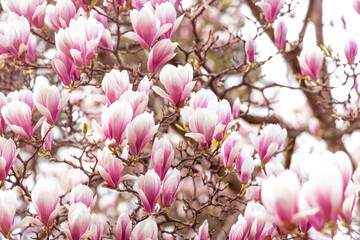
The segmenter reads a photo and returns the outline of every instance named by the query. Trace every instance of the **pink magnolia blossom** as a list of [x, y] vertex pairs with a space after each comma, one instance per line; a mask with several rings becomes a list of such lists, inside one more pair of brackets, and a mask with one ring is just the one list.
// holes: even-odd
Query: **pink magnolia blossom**
[[132, 3], [133, 8], [139, 11], [141, 10], [146, 2], [149, 2], [146, 0], [133, 0]]
[[57, 87], [54, 85], [50, 86], [45, 84], [41, 84], [36, 87], [34, 93], [34, 101], [35, 105], [40, 113], [44, 116], [49, 124], [54, 124], [63, 109], [67, 103], [70, 96], [68, 92], [61, 94]]
[[11, 233], [14, 229], [16, 225], [14, 225], [14, 218], [16, 213], [17, 199], [15, 192], [11, 190], [5, 190], [7, 191], [0, 190], [0, 216], [2, 216], [0, 222], [0, 231], [4, 237], [7, 237], [9, 233]]
[[53, 225], [55, 219], [60, 208], [58, 206], [60, 198], [60, 187], [56, 181], [47, 179], [43, 179], [37, 183], [31, 193], [31, 198], [37, 213], [40, 221], [44, 226], [49, 227]]
[[4, 132], [6, 125], [5, 121], [1, 113], [1, 111], [2, 107], [6, 105], [7, 101], [7, 100], [4, 94], [0, 92], [0, 134], [2, 134]]
[[16, 149], [16, 145], [12, 139], [6, 139], [2, 137], [0, 137], [0, 181], [5, 180], [13, 163], [16, 158], [16, 157], [19, 152], [20, 151]]
[[4, 21], [0, 22], [0, 54], [5, 58], [9, 58], [24, 59], [29, 51], [32, 47], [32, 40], [30, 37], [30, 26], [28, 21], [23, 17], [12, 19], [7, 22]]
[[273, 161], [268, 162], [265, 167], [265, 171], [267, 176], [268, 176], [272, 175], [277, 176], [284, 171], [285, 171], [285, 169], [282, 163], [275, 158], [274, 157]]
[[307, 219], [314, 228], [319, 231], [324, 227], [326, 223], [336, 224], [339, 212], [344, 200], [343, 176], [335, 164], [327, 163], [325, 158], [322, 165], [321, 163], [312, 170], [309, 176], [309, 181], [304, 184], [300, 192], [299, 201], [299, 208], [303, 211], [315, 210], [316, 214], [307, 215]]
[[263, 180], [262, 185], [261, 191], [262, 202], [268, 211], [274, 219], [275, 224], [280, 227], [286, 227], [289, 223], [295, 226], [300, 219], [298, 204], [298, 199], [300, 191], [300, 183], [298, 177], [291, 170], [286, 170], [275, 177], [272, 174], [268, 179]]
[[105, 93], [110, 104], [120, 99], [121, 95], [127, 90], [132, 88], [132, 86], [129, 82], [129, 78], [128, 74], [126, 70], [121, 71], [114, 69], [107, 73], [106, 73], [103, 79], [102, 84], [102, 88]]
[[70, 206], [69, 212], [68, 215], [68, 222], [63, 222], [61, 225], [62, 230], [63, 230], [67, 237], [71, 240], [84, 240], [96, 233], [95, 227], [91, 227], [90, 222], [91, 219], [90, 210], [86, 205], [81, 202], [79, 202]]
[[316, 46], [311, 46], [313, 47], [308, 47], [303, 49], [298, 59], [302, 75], [307, 75], [312, 80], [317, 80], [321, 69], [324, 57], [324, 54], [320, 48]]
[[23, 89], [19, 91], [16, 91], [18, 90], [10, 92], [7, 96], [7, 102], [9, 103], [13, 101], [14, 100], [18, 100], [18, 101], [26, 103], [30, 108], [32, 110], [34, 109], [33, 92], [27, 89]]
[[127, 91], [120, 97], [120, 101], [125, 101], [129, 103], [132, 107], [133, 111], [133, 118], [145, 112], [146, 109], [149, 101], [149, 97], [146, 93], [142, 91], [142, 92], [130, 90]]
[[264, 0], [261, 2], [257, 3], [257, 4], [261, 9], [262, 10], [266, 20], [269, 23], [274, 23], [274, 22], [279, 14], [285, 2], [284, 0]]
[[168, 93], [167, 93], [160, 88], [156, 86], [153, 87], [153, 90], [162, 97], [173, 103], [174, 105], [178, 105], [183, 104], [190, 94], [194, 87], [196, 82], [191, 80], [193, 80], [193, 69], [191, 65], [187, 64], [184, 66], [180, 66], [176, 67], [172, 65], [168, 64], [163, 67], [160, 73], [160, 78], [159, 76], [161, 82], [165, 87]]
[[72, 58], [59, 51], [57, 51], [54, 55], [52, 62], [52, 66], [54, 70], [61, 80], [63, 84], [67, 86], [71, 84], [73, 79], [74, 80], [79, 80], [80, 76], [79, 72], [73, 62]]
[[169, 139], [165, 138], [161, 138], [161, 139], [156, 138], [153, 144], [152, 152], [151, 157], [153, 167], [155, 171], [159, 176], [162, 181], [172, 164], [174, 160], [174, 155], [175, 153], [172, 145]]
[[154, 218], [150, 217], [138, 223], [134, 228], [131, 234], [130, 239], [131, 240], [158, 240], [158, 229], [157, 224]]
[[97, 197], [95, 196], [94, 198], [92, 190], [87, 186], [82, 184], [80, 184], [75, 187], [72, 188], [70, 195], [70, 204], [74, 204], [80, 202], [81, 202], [91, 209], [91, 211], [93, 210], [96, 203], [96, 201]]
[[210, 101], [215, 100], [217, 101], [217, 97], [213, 91], [209, 89], [203, 89], [203, 88], [198, 91], [191, 97], [189, 105], [194, 109], [199, 108], [207, 108], [208, 105]]
[[360, 14], [360, 1], [358, 0], [354, 0], [353, 3], [353, 7], [356, 11], [356, 12]]
[[91, 17], [87, 18], [81, 16], [77, 19], [71, 19], [70, 23], [68, 28], [64, 29], [60, 29], [55, 36], [56, 48], [69, 57], [73, 59], [74, 63], [77, 67], [82, 67], [88, 65], [93, 58], [95, 57], [98, 44], [99, 44], [103, 31], [103, 26], [95, 19]]
[[155, 73], [158, 68], [172, 59], [177, 55], [174, 51], [179, 43], [173, 43], [168, 39], [163, 39], [155, 44], [153, 48], [151, 50], [148, 58], [147, 67], [148, 71], [152, 73]]
[[218, 122], [225, 126], [223, 130], [214, 135], [214, 139], [217, 141], [222, 141], [227, 131], [233, 126], [234, 122], [230, 124], [231, 114], [231, 108], [229, 102], [225, 99], [218, 101], [213, 100], [209, 102], [208, 109], [211, 110], [217, 114], [218, 118]]
[[270, 240], [271, 238], [272, 240], [276, 233], [271, 223], [267, 222], [266, 219], [267, 213], [263, 205], [256, 203], [254, 201], [248, 202], [244, 213], [244, 217], [247, 222], [247, 234], [248, 234], [246, 239], [250, 240], [263, 239], [266, 237], [270, 236]]
[[125, 129], [132, 119], [133, 117], [133, 110], [131, 106], [128, 102], [122, 101], [117, 101], [107, 107], [103, 110], [101, 118], [101, 128], [95, 120], [92, 121], [92, 125], [95, 130], [102, 135], [107, 139], [115, 141], [117, 145], [122, 141], [125, 136]]
[[352, 177], [353, 171], [352, 165], [351, 161], [349, 157], [345, 152], [341, 151], [338, 151], [334, 153], [328, 152], [324, 152], [320, 157], [322, 160], [327, 161], [333, 164], [337, 167], [341, 174], [343, 181], [343, 189], [345, 190], [350, 182]]
[[147, 95], [150, 91], [150, 89], [152, 85], [152, 83], [146, 75], [140, 82], [138, 86], [137, 91], [141, 92], [145, 92]]
[[168, 171], [163, 181], [162, 190], [161, 189], [162, 202], [163, 206], [168, 207], [170, 207], [172, 203], [181, 189], [181, 176], [180, 171], [176, 169], [171, 169], [173, 170]]
[[251, 139], [252, 142], [261, 160], [264, 164], [268, 163], [273, 156], [278, 151], [285, 141], [287, 136], [287, 132], [286, 129], [282, 129], [278, 124], [270, 124], [265, 127], [261, 131], [259, 136], [250, 135]]
[[92, 240], [101, 240], [104, 232], [108, 226], [106, 219], [101, 215], [93, 214], [91, 216], [90, 223], [89, 225], [91, 226], [90, 230], [95, 231], [95, 235], [94, 233], [90, 238]]
[[102, 177], [107, 183], [109, 187], [116, 188], [123, 179], [122, 178], [122, 172], [124, 168], [123, 162], [118, 158], [114, 155], [112, 153], [108, 148], [109, 147], [106, 147], [102, 150], [98, 149], [97, 155], [99, 162], [97, 166], [97, 169]]
[[46, 11], [46, 7], [47, 1], [45, 0], [2, 0], [1, 2], [2, 6], [5, 11], [10, 11], [19, 15], [19, 16], [23, 16], [28, 20], [30, 24], [38, 28], [40, 28], [44, 26], [44, 20]]
[[198, 237], [199, 240], [208, 240], [209, 238], [208, 223], [207, 218], [199, 228], [199, 232]]
[[248, 183], [254, 170], [254, 166], [253, 159], [250, 154], [246, 151], [241, 151], [236, 160], [236, 167], [240, 181], [240, 182], [244, 184]]
[[159, 177], [155, 172], [154, 170], [148, 170], [145, 175], [141, 175], [139, 178], [137, 189], [138, 192], [144, 209], [147, 213], [152, 213], [154, 210], [160, 195], [161, 185], [161, 181]]
[[171, 26], [169, 30], [163, 34], [161, 36], [162, 39], [167, 38], [171, 39], [178, 28], [184, 16], [185, 15], [183, 15], [178, 18], [176, 18], [176, 10], [174, 6], [174, 5], [169, 2], [166, 2], [162, 3], [156, 7], [155, 16], [156, 14], [157, 19], [159, 19], [161, 26], [166, 26], [167, 24], [171, 24]]
[[231, 228], [229, 234], [229, 240], [245, 240], [247, 235], [247, 222], [245, 218], [240, 214], [237, 221]]
[[54, 131], [51, 127], [51, 125], [46, 122], [45, 121], [42, 125], [41, 130], [41, 137], [44, 139], [43, 148], [45, 152], [49, 152], [51, 151], [54, 138]]
[[204, 147], [206, 145], [211, 146], [212, 141], [216, 135], [224, 130], [224, 125], [218, 122], [218, 117], [215, 112], [208, 109], [202, 108], [197, 108], [191, 115], [189, 121], [189, 126], [191, 133], [186, 133], [185, 136], [192, 138], [199, 143], [200, 147]]
[[60, 0], [62, 1], [57, 1], [56, 6], [52, 5], [48, 5], [46, 11], [45, 22], [53, 31], [58, 32], [59, 29], [62, 28], [64, 29], [68, 27], [71, 20], [75, 17], [76, 13], [76, 8], [74, 4], [71, 0]]
[[245, 42], [245, 51], [247, 59], [250, 63], [256, 62], [255, 61], [255, 50], [254, 41], [252, 37], [250, 36], [248, 36]]
[[133, 119], [127, 126], [125, 131], [126, 135], [126, 139], [127, 139], [130, 152], [133, 156], [139, 155], [147, 143], [152, 139], [154, 135], [157, 131], [159, 127], [159, 125], [155, 125], [155, 122], [152, 114], [145, 112], [144, 112]]
[[160, 36], [167, 32], [170, 28], [172, 24], [166, 24], [161, 26], [160, 20], [156, 17], [155, 13], [149, 7], [144, 7], [139, 11], [135, 9], [130, 11], [130, 17], [134, 31], [135, 32], [129, 32], [123, 35], [128, 38], [136, 42], [146, 49], [150, 49], [152, 46], [154, 41]]
[[358, 45], [355, 39], [351, 38], [347, 40], [347, 41], [344, 45], [344, 52], [347, 59], [348, 64], [353, 64], [356, 56], [358, 52]]
[[1, 110], [1, 112], [3, 116], [6, 123], [11, 129], [13, 131], [21, 137], [26, 140], [28, 140], [32, 137], [34, 129], [33, 129], [31, 121], [31, 117], [32, 112], [30, 108], [26, 103], [18, 101], [19, 100], [15, 100], [5, 105]]
[[234, 119], [235, 119], [239, 118], [240, 114], [240, 109], [241, 103], [239, 98], [237, 97], [234, 102], [232, 108], [232, 115]]
[[128, 214], [124, 213], [122, 213], [117, 220], [116, 225], [116, 240], [128, 240], [130, 237], [132, 230], [132, 224]]
[[283, 49], [285, 45], [286, 38], [287, 32], [287, 25], [284, 19], [279, 19], [276, 23], [276, 27], [275, 25], [274, 30], [275, 46], [279, 49]]
[[240, 149], [242, 145], [242, 139], [240, 135], [236, 132], [232, 132], [226, 139], [222, 145], [221, 148], [221, 158], [223, 162], [225, 168], [227, 168], [231, 169], [240, 152]]

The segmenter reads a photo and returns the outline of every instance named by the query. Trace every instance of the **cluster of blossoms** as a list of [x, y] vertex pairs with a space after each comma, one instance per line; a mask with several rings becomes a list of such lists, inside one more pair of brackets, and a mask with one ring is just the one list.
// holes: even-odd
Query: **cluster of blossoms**
[[[111, 239], [121, 240], [194, 239], [264, 240], [273, 239], [316, 239], [347, 235], [359, 239], [358, 199], [360, 191], [360, 167], [354, 157], [340, 141], [342, 137], [359, 129], [360, 111], [351, 106], [351, 112], [340, 115], [332, 106], [338, 104], [345, 107], [360, 96], [357, 90], [357, 39], [347, 38], [343, 50], [345, 62], [330, 47], [307, 45], [302, 48], [303, 31], [296, 43], [287, 41], [288, 29], [287, 16], [293, 14], [296, 4], [278, 0], [246, 1], [260, 25], [255, 36], [238, 33], [237, 25], [229, 24], [225, 17], [238, 16], [239, 8], [221, 3], [216, 9], [214, 0], [194, 4], [189, 8], [179, 0], [102, 0], [1, 0], [0, 28], [0, 234], [7, 239], [51, 239], [90, 240]], [[267, 90], [275, 88], [303, 91], [309, 102], [300, 107], [312, 110], [316, 123], [298, 120], [293, 122], [277, 112], [274, 106], [279, 98], [269, 98]], [[282, 55], [292, 68], [296, 86], [260, 81], [259, 70], [276, 55]], [[354, 80], [346, 103], [324, 98], [332, 94], [326, 58], [345, 71], [346, 79]], [[266, 31], [273, 40], [276, 53], [263, 62], [256, 53], [255, 43]], [[302, 142], [305, 133], [326, 143], [324, 149], [301, 152], [307, 145]], [[221, 32], [216, 37], [211, 30], [205, 31], [214, 19], [221, 23]], [[231, 77], [241, 75], [241, 82], [231, 86]], [[244, 53], [241, 60], [227, 50]], [[360, 14], [360, 1], [355, 1], [353, 7]], [[305, 19], [304, 32], [310, 19]], [[234, 1], [234, 5], [241, 5], [243, 1]], [[224, 13], [224, 19], [217, 18]]]

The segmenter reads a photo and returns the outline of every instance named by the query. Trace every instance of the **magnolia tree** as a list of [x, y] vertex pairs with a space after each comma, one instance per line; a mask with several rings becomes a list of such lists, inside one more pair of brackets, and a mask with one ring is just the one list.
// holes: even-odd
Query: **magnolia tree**
[[[1, 0], [0, 29], [0, 187], [0, 234], [7, 239], [114, 239], [118, 240], [197, 239], [263, 240], [276, 239], [360, 239], [359, 198], [360, 170], [357, 166], [360, 160], [359, 71], [357, 23], [360, 19], [360, 2], [311, 0], [307, 1], [261, 0], [204, 1], [174, 0]], [[329, 18], [327, 12], [339, 12], [345, 16]]]

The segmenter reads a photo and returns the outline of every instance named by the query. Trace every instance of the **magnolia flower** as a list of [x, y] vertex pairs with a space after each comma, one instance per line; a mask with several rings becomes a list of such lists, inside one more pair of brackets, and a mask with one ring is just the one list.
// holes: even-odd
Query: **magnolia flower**
[[237, 97], [234, 102], [232, 108], [232, 115], [234, 119], [235, 119], [239, 118], [240, 114], [240, 109], [241, 103], [239, 98]]
[[30, 108], [31, 110], [32, 111], [34, 107], [33, 94], [33, 92], [27, 89], [23, 89], [19, 91], [16, 91], [18, 90], [10, 92], [7, 96], [7, 102], [9, 103], [15, 100], [26, 103]]
[[31, 193], [31, 198], [37, 213], [38, 213], [39, 219], [42, 224], [47, 227], [51, 227], [53, 224], [59, 210], [60, 209], [58, 205], [60, 198], [60, 187], [56, 181], [47, 179], [43, 179], [37, 183]]
[[218, 122], [218, 117], [215, 112], [208, 109], [202, 108], [197, 108], [191, 115], [189, 121], [189, 126], [191, 133], [186, 133], [185, 136], [192, 138], [199, 143], [200, 147], [204, 147], [206, 145], [211, 146], [212, 141], [216, 135], [224, 130], [224, 125]]
[[102, 177], [107, 183], [109, 187], [116, 188], [119, 184], [119, 183], [125, 179], [121, 177], [124, 167], [123, 162], [118, 158], [114, 155], [112, 153], [107, 146], [102, 150], [98, 149], [97, 155], [99, 162], [98, 166], [97, 164], [97, 169]]
[[116, 240], [128, 240], [130, 237], [132, 230], [132, 224], [128, 214], [124, 213], [122, 213], [117, 220], [116, 225]]
[[1, 111], [2, 107], [6, 105], [7, 101], [7, 100], [4, 94], [0, 92], [0, 134], [2, 134], [4, 132], [6, 125], [5, 121], [1, 113]]
[[161, 36], [162, 39], [167, 38], [171, 39], [178, 28], [184, 16], [185, 15], [183, 15], [178, 18], [176, 18], [176, 10], [174, 6], [174, 5], [169, 2], [166, 2], [159, 4], [156, 8], [155, 14], [160, 23], [161, 26], [168, 26], [168, 24], [172, 24], [169, 30], [163, 34]]
[[181, 182], [181, 176], [180, 171], [176, 169], [171, 169], [166, 175], [163, 181], [162, 190], [161, 189], [162, 202], [163, 206], [168, 207], [170, 207], [172, 203], [181, 189], [181, 185], [180, 180]]
[[156, 16], [154, 12], [148, 7], [144, 7], [139, 11], [135, 9], [130, 11], [130, 17], [134, 31], [135, 32], [129, 32], [123, 35], [136, 42], [146, 49], [150, 49], [154, 41], [160, 36], [167, 32], [170, 28], [172, 24], [165, 24], [161, 26], [160, 20]]
[[76, 19], [71, 19], [70, 23], [68, 28], [64, 29], [60, 29], [55, 36], [56, 48], [72, 59], [76, 67], [82, 67], [88, 65], [95, 56], [97, 47], [99, 43], [103, 33], [103, 26], [95, 19], [91, 17], [87, 19], [82, 16]]
[[71, 0], [60, 0], [62, 1], [57, 1], [56, 6], [52, 5], [48, 5], [46, 9], [45, 23], [54, 31], [57, 32], [61, 28], [65, 29], [65, 28], [69, 27], [70, 20], [74, 18], [76, 14], [76, 8], [74, 4]]
[[347, 59], [348, 64], [350, 64], [354, 63], [354, 60], [358, 52], [358, 45], [355, 39], [351, 38], [346, 41], [344, 45], [344, 52]]
[[90, 225], [91, 216], [90, 213], [90, 208], [86, 207], [86, 205], [81, 202], [79, 202], [70, 206], [69, 212], [68, 215], [68, 221], [61, 224], [62, 229], [66, 235], [70, 240], [83, 240], [88, 238], [94, 234], [96, 233], [96, 226], [92, 227], [94, 225]]
[[63, 109], [67, 103], [70, 97], [70, 93], [66, 92], [61, 95], [58, 89], [55, 85], [50, 86], [45, 84], [41, 84], [36, 87], [34, 93], [34, 101], [35, 105], [39, 111], [46, 119], [49, 124], [54, 124]]
[[276, 25], [274, 28], [274, 32], [275, 46], [279, 49], [283, 49], [285, 45], [286, 38], [287, 32], [287, 24], [286, 24], [284, 19], [279, 19], [278, 21], [277, 19]]
[[67, 86], [71, 84], [73, 79], [74, 80], [78, 80], [80, 79], [80, 75], [73, 62], [72, 58], [59, 51], [57, 51], [54, 55], [52, 61], [52, 66], [54, 70], [61, 80], [63, 84]]
[[133, 156], [139, 155], [147, 143], [152, 139], [154, 135], [157, 131], [159, 127], [159, 125], [155, 125], [155, 122], [152, 114], [145, 112], [136, 117], [127, 125], [125, 133], [126, 133], [126, 139], [127, 139], [130, 152]]
[[138, 86], [137, 91], [142, 92], [146, 92], [144, 93], [148, 94], [152, 85], [152, 83], [146, 75], [140, 82]]
[[163, 138], [160, 139], [156, 138], [153, 144], [152, 152], [151, 157], [152, 163], [154, 170], [159, 176], [160, 177], [162, 181], [172, 164], [174, 160], [174, 155], [175, 153], [172, 145], [169, 139]]
[[19, 102], [18, 100], [14, 100], [3, 107], [1, 110], [2, 115], [6, 123], [11, 129], [13, 131], [21, 137], [26, 140], [28, 140], [32, 137], [34, 129], [33, 128], [31, 122], [31, 117], [32, 112], [30, 108], [27, 104], [23, 102]]
[[289, 170], [287, 170], [279, 174], [276, 178], [273, 174], [262, 182], [261, 193], [262, 203], [271, 214], [274, 219], [275, 224], [280, 227], [289, 228], [288, 224], [292, 224], [294, 228], [300, 219], [298, 204], [298, 199], [300, 191], [300, 183], [298, 178], [295, 173]]
[[250, 154], [246, 151], [242, 151], [238, 156], [236, 160], [236, 167], [240, 181], [240, 182], [244, 184], [248, 183], [251, 178], [251, 174], [252, 174], [254, 170], [254, 166], [253, 159]]
[[7, 22], [0, 22], [0, 55], [5, 58], [11, 58], [24, 59], [31, 46], [32, 40], [30, 37], [30, 27], [29, 23], [25, 17], [19, 17], [21, 18], [12, 19]]
[[102, 88], [106, 94], [109, 103], [111, 104], [120, 99], [121, 95], [127, 90], [132, 88], [132, 86], [129, 82], [129, 78], [128, 74], [126, 70], [121, 71], [114, 69], [107, 73], [106, 73], [103, 79], [102, 84]]
[[283, 144], [285, 142], [287, 135], [287, 133], [286, 129], [282, 129], [278, 124], [270, 124], [266, 126], [265, 126], [260, 133], [260, 136], [258, 136], [250, 135], [251, 139], [252, 142], [261, 160], [264, 164], [268, 163], [270, 160]]
[[12, 190], [8, 190], [6, 191], [0, 190], [0, 216], [2, 216], [0, 220], [0, 231], [4, 237], [6, 237], [18, 226], [14, 225], [14, 218], [16, 213], [17, 199], [16, 195], [15, 194]]
[[266, 20], [269, 23], [274, 23], [283, 6], [285, 2], [285, 0], [264, 0], [261, 2], [257, 3], [257, 4], [261, 9], [262, 10]]
[[0, 179], [1, 181], [5, 180], [14, 161], [15, 161], [16, 157], [19, 152], [20, 151], [16, 149], [16, 146], [13, 140], [0, 137]]
[[245, 240], [247, 235], [247, 230], [248, 230], [247, 226], [247, 222], [245, 218], [240, 214], [238, 217], [238, 221], [231, 227], [229, 234], [229, 240]]
[[175, 57], [176, 55], [174, 51], [179, 43], [173, 43], [168, 39], [163, 39], [155, 44], [153, 48], [151, 50], [148, 58], [147, 67], [148, 71], [152, 73], [155, 73], [158, 68], [162, 65], [166, 63]]
[[232, 168], [233, 164], [237, 158], [240, 152], [240, 149], [242, 145], [242, 139], [240, 135], [236, 132], [232, 132], [226, 139], [223, 144], [221, 148], [221, 158], [223, 162], [225, 168]]
[[151, 217], [148, 218], [138, 223], [134, 228], [131, 234], [130, 239], [131, 240], [158, 240], [158, 229], [156, 221]]
[[159, 177], [155, 172], [154, 170], [148, 170], [146, 174], [145, 175], [141, 175], [139, 178], [137, 189], [144, 209], [147, 213], [150, 213], [154, 211], [156, 205], [160, 195], [161, 185], [161, 181]]
[[45, 0], [2, 0], [1, 3], [5, 11], [10, 11], [15, 13], [19, 15], [19, 16], [23, 16], [28, 20], [30, 24], [38, 28], [40, 28], [44, 26], [44, 21], [47, 1]]
[[208, 224], [208, 223], [207, 218], [199, 228], [199, 232], [198, 239], [201, 240], [207, 240], [209, 239]]
[[54, 131], [52, 127], [46, 122], [45, 121], [42, 125], [41, 130], [41, 136], [44, 140], [43, 148], [45, 152], [49, 152], [51, 151], [54, 138]]
[[94, 198], [92, 190], [87, 186], [82, 184], [80, 184], [75, 187], [72, 188], [70, 195], [70, 204], [74, 204], [80, 202], [81, 202], [91, 209], [91, 211], [93, 210], [96, 203], [96, 201], [97, 197], [95, 196]]
[[248, 36], [245, 42], [245, 51], [247, 59], [250, 63], [256, 62], [255, 61], [255, 52], [254, 41], [252, 37], [250, 36]]
[[155, 92], [165, 99], [171, 102], [175, 105], [179, 105], [185, 102], [185, 101], [189, 96], [196, 83], [193, 79], [193, 69], [189, 63], [184, 66], [180, 66], [176, 67], [172, 65], [168, 64], [163, 67], [160, 73], [159, 77], [161, 82], [165, 87], [168, 93], [167, 93], [160, 88], [156, 86], [152, 88]]
[[320, 165], [314, 167], [309, 176], [309, 181], [305, 183], [301, 189], [299, 199], [299, 208], [303, 211], [315, 211], [316, 213], [307, 216], [307, 219], [314, 228], [319, 231], [324, 227], [326, 223], [332, 224], [336, 224], [339, 212], [344, 200], [344, 185], [341, 173], [335, 164], [327, 162], [325, 158]]
[[320, 48], [316, 46], [311, 46], [313, 47], [308, 47], [303, 49], [298, 59], [302, 75], [307, 75], [312, 80], [317, 80], [321, 69], [324, 57], [324, 53], [323, 52]]
[[105, 107], [102, 113], [101, 118], [101, 127], [94, 119], [92, 122], [92, 126], [96, 132], [100, 133], [105, 138], [118, 144], [122, 141], [125, 136], [125, 129], [132, 119], [133, 117], [133, 110], [131, 106], [128, 102], [124, 101], [116, 101], [108, 107]]
[[131, 106], [133, 110], [133, 118], [134, 118], [139, 115], [144, 113], [147, 107], [149, 100], [149, 96], [143, 91], [139, 92], [139, 91], [128, 90], [121, 95], [120, 100], [120, 101], [124, 101], [128, 102]]

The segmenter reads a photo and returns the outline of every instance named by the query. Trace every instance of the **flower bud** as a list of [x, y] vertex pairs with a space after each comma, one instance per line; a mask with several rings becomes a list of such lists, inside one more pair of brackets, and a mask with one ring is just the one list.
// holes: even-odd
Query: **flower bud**
[[286, 38], [287, 32], [287, 26], [284, 20], [283, 19], [279, 19], [276, 24], [275, 29], [274, 27], [274, 32], [275, 44], [278, 49], [283, 49], [285, 45]]
[[257, 5], [260, 7], [264, 15], [267, 22], [270, 23], [274, 23], [274, 22], [279, 14], [285, 2], [284, 0], [263, 0], [263, 1], [256, 4]]
[[235, 119], [239, 118], [240, 114], [240, 109], [241, 103], [239, 98], [237, 97], [234, 102], [232, 108], [232, 114], [234, 119]]
[[347, 59], [348, 64], [353, 64], [354, 62], [354, 60], [358, 52], [358, 45], [354, 38], [353, 40], [351, 37], [351, 39], [347, 39], [349, 40], [345, 43], [344, 48], [345, 55]]
[[235, 161], [240, 153], [241, 144], [242, 140], [241, 136], [236, 132], [232, 132], [226, 139], [223, 144], [221, 148], [221, 158], [223, 162], [225, 168], [227, 168], [231, 169]]
[[108, 148], [109, 147], [106, 147], [102, 150], [98, 149], [97, 155], [99, 163], [98, 162], [97, 169], [104, 180], [105, 180], [109, 187], [116, 188], [119, 184], [121, 181], [121, 177], [123, 169], [124, 169], [123, 162], [118, 158], [114, 155], [112, 153]]
[[177, 55], [174, 51], [179, 43], [173, 43], [168, 39], [163, 39], [155, 44], [153, 48], [151, 50], [148, 58], [147, 67], [148, 71], [152, 73], [155, 73], [158, 68], [172, 59]]
[[199, 233], [198, 238], [200, 240], [207, 240], [209, 239], [208, 224], [207, 218], [200, 227], [199, 229]]
[[174, 150], [172, 145], [169, 139], [163, 138], [160, 139], [156, 138], [153, 144], [151, 158], [154, 170], [159, 176], [162, 181], [172, 164], [174, 159]]
[[132, 86], [129, 82], [129, 78], [128, 74], [126, 70], [121, 71], [114, 69], [107, 73], [106, 73], [103, 79], [102, 84], [102, 88], [106, 94], [108, 100], [110, 104], [120, 99], [121, 95], [127, 90], [132, 88]]
[[91, 189], [87, 186], [82, 184], [80, 184], [75, 187], [73, 187], [70, 196], [70, 204], [74, 204], [80, 202], [81, 202], [91, 209], [92, 212], [96, 203], [96, 198], [98, 197], [93, 197], [93, 193]]
[[42, 125], [41, 130], [41, 137], [44, 139], [43, 148], [45, 152], [49, 152], [51, 151], [54, 138], [54, 130], [52, 129], [50, 129], [50, 125], [46, 122], [45, 121]]
[[132, 230], [132, 224], [128, 214], [124, 213], [122, 213], [117, 220], [116, 227], [116, 240], [128, 240], [130, 237]]
[[162, 191], [162, 202], [163, 206], [168, 207], [170, 207], [172, 203], [176, 197], [181, 188], [181, 184], [180, 183], [181, 179], [181, 175], [179, 170], [175, 169], [172, 169], [167, 173], [163, 182]]
[[323, 52], [319, 47], [315, 46], [311, 47], [308, 47], [303, 49], [298, 59], [301, 71], [302, 74], [305, 75], [309, 76], [310, 79], [314, 81], [318, 79], [320, 71], [321, 70], [324, 57], [324, 53]]
[[238, 156], [236, 160], [236, 166], [238, 173], [239, 178], [241, 183], [245, 184], [248, 183], [251, 178], [251, 174], [252, 174], [254, 170], [254, 166], [253, 159], [249, 153], [245, 151], [242, 151]]
[[131, 234], [130, 239], [131, 240], [158, 240], [158, 229], [156, 221], [151, 217], [148, 218], [138, 223], [134, 228]]
[[147, 213], [150, 213], [154, 211], [156, 205], [160, 195], [161, 181], [158, 175], [156, 174], [154, 170], [148, 170], [146, 174], [145, 175], [141, 175], [139, 178], [137, 189], [144, 209]]

